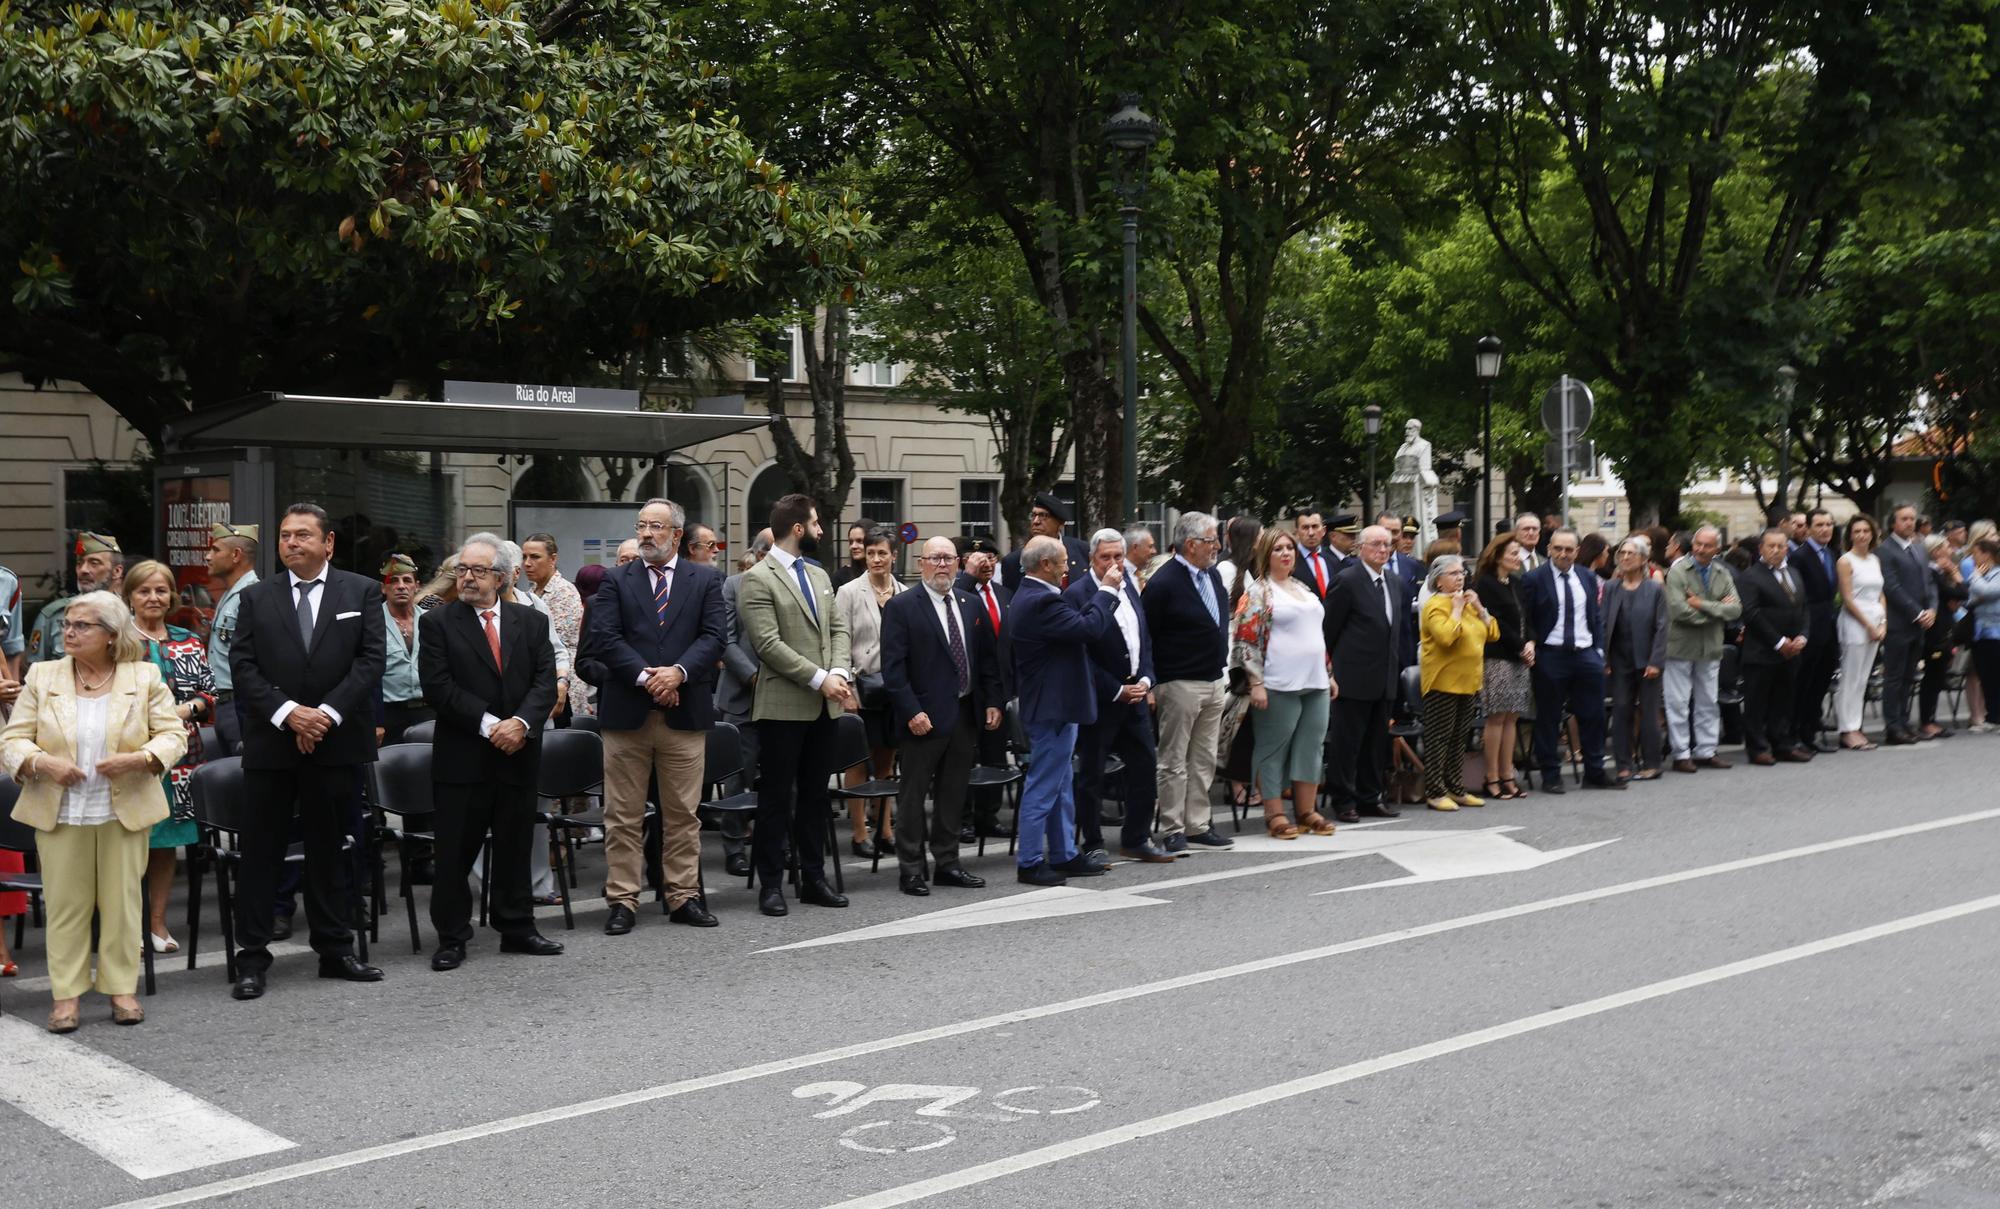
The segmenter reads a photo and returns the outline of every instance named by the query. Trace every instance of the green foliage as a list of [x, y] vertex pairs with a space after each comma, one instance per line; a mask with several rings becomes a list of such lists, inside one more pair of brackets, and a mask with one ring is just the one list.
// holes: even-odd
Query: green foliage
[[543, 36], [522, 4], [499, 0], [305, 7], [141, 0], [123, 7], [0, 4], [0, 139], [10, 170], [0, 180], [0, 260], [19, 274], [0, 298], [0, 368], [83, 381], [150, 436], [182, 411], [260, 389], [378, 391], [400, 377], [428, 381], [448, 372], [586, 379], [642, 343], [752, 312], [809, 278], [838, 286], [861, 275], [872, 225], [850, 199], [797, 187], [716, 103], [716, 80], [651, 6], [622, 6], [581, 20], [566, 14]]

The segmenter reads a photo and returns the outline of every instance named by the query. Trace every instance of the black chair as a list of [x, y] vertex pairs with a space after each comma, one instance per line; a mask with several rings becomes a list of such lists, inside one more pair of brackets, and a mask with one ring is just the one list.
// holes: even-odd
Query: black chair
[[426, 720], [412, 725], [405, 729], [402, 739], [403, 744], [431, 744], [434, 740], [436, 725], [435, 720]]
[[[845, 774], [858, 766], [868, 772], [871, 762], [865, 723], [858, 713], [846, 712], [836, 719], [835, 760], [835, 785], [829, 796], [837, 802], [860, 798], [866, 805], [863, 811], [872, 835], [880, 835], [887, 822], [888, 814], [900, 792], [900, 780], [896, 778], [869, 778], [852, 787], [839, 784]], [[829, 854], [833, 858], [837, 888], [844, 890], [844, 882], [840, 875], [841, 863], [838, 857], [838, 835], [833, 811], [828, 812]], [[881, 852], [878, 845], [870, 871], [879, 870]], [[874, 814], [879, 803], [880, 818]]]
[[221, 751], [221, 741], [215, 727], [211, 725], [197, 727], [200, 752], [203, 759], [213, 759], [223, 755], [235, 754]]
[[[377, 762], [370, 767], [373, 802], [383, 817], [377, 824], [377, 838], [396, 840], [399, 857], [399, 893], [405, 902], [413, 952], [422, 952], [421, 937], [410, 876], [409, 846], [413, 842], [436, 842], [435, 832], [427, 823], [434, 811], [430, 745], [406, 742], [388, 745], [379, 750]], [[376, 863], [378, 903], [383, 897], [380, 882], [380, 864]], [[440, 876], [453, 876], [455, 871], [445, 871]]]
[[[719, 828], [724, 818], [733, 816], [754, 819], [758, 804], [758, 796], [754, 789], [725, 794], [728, 783], [744, 774], [741, 733], [737, 726], [727, 722], [717, 722], [706, 732], [704, 770], [705, 797], [697, 805], [697, 816], [704, 820], [714, 820]], [[753, 864], [749, 877], [749, 887], [754, 889], [756, 872]]]
[[[20, 873], [0, 873], [0, 892], [21, 892], [28, 895], [34, 924], [37, 928], [46, 927], [44, 900], [44, 881], [38, 870], [38, 856], [33, 829], [11, 818], [21, 789], [13, 780], [0, 779], [0, 849], [23, 853], [27, 871]], [[25, 942], [25, 932], [30, 912], [16, 916], [14, 945], [18, 950]]]
[[[1016, 702], [1010, 701], [1005, 708], [1002, 728], [1005, 736], [1004, 750], [1012, 759], [1002, 765], [976, 765], [972, 771], [968, 785], [968, 809], [970, 809], [972, 790], [994, 790], [1000, 792], [1002, 805], [1012, 804], [1015, 829], [1018, 833], [1021, 796], [1025, 780], [1025, 769], [1022, 761], [1030, 754], [1024, 728], [1020, 721]], [[982, 834], [977, 837], [977, 854], [983, 857], [986, 836]], [[1009, 839], [1009, 854], [1014, 851], [1016, 839]]]
[[599, 718], [593, 715], [572, 715], [567, 729], [587, 731], [601, 736], [601, 723]]
[[[601, 793], [604, 781], [602, 738], [592, 731], [572, 728], [546, 730], [541, 737], [542, 750], [537, 792], [540, 799], [561, 799]], [[573, 815], [538, 809], [537, 819], [549, 829], [553, 869], [561, 895], [566, 928], [574, 930], [573, 906], [575, 839], [581, 832], [605, 828], [602, 808]]]
[[1396, 762], [1396, 744], [1401, 743], [1421, 765], [1422, 758], [1421, 743], [1424, 731], [1421, 668], [1413, 665], [1400, 670], [1398, 684], [1398, 697], [1388, 729], [1390, 740], [1390, 764], [1381, 772], [1381, 782], [1386, 798], [1394, 798], [1394, 773]]

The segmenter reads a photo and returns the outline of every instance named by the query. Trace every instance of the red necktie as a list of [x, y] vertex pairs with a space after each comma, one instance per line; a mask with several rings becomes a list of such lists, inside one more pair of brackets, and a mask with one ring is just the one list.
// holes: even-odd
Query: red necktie
[[1326, 582], [1324, 565], [1318, 552], [1316, 549], [1311, 555], [1318, 592], [1323, 596], [1326, 589]]
[[1001, 612], [989, 584], [981, 586], [985, 598], [988, 612], [992, 622], [994, 632], [997, 638], [1001, 628]]
[[496, 628], [494, 610], [483, 610], [481, 616], [490, 653], [496, 670], [501, 669], [501, 650]]

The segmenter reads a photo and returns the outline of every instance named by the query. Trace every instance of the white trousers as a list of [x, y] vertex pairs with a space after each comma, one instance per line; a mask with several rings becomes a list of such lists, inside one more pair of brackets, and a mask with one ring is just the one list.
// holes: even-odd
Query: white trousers
[[1719, 660], [1699, 661], [1667, 659], [1663, 671], [1663, 691], [1671, 757], [1676, 760], [1709, 758], [1715, 755], [1720, 729], [1718, 698]]

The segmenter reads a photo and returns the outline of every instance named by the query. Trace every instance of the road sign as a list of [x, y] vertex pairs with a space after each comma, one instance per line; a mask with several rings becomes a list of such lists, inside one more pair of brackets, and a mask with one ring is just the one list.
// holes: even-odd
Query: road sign
[[1573, 440], [1569, 446], [1566, 459], [1559, 439], [1551, 437], [1545, 443], [1543, 452], [1545, 472], [1552, 476], [1566, 476], [1571, 473], [1587, 472], [1594, 464], [1595, 456], [1594, 443], [1587, 439]]
[[906, 522], [901, 525], [899, 533], [901, 540], [905, 545], [915, 543], [919, 538], [919, 529], [913, 522]]
[[1560, 436], [1567, 432], [1572, 440], [1588, 428], [1594, 413], [1594, 397], [1586, 384], [1565, 374], [1559, 383], [1550, 388], [1542, 398], [1541, 414], [1543, 426], [1551, 435]]

